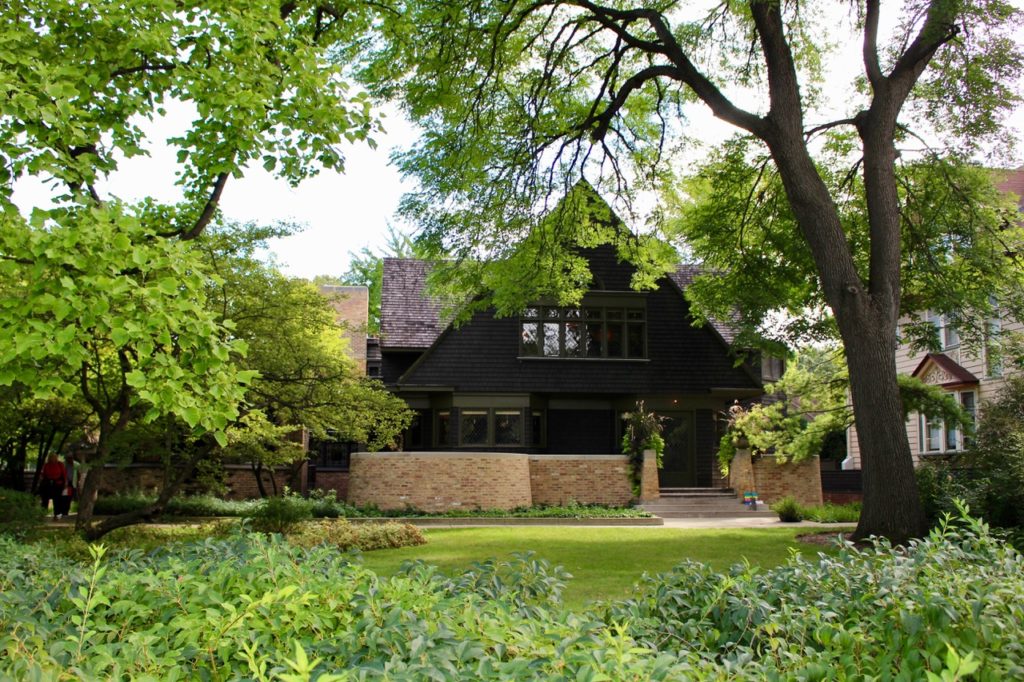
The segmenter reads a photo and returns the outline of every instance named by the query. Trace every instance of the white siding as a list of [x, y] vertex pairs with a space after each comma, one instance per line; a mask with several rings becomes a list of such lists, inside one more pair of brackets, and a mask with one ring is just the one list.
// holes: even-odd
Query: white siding
[[[977, 401], [977, 413], [979, 417], [983, 411], [985, 402], [994, 399], [1005, 383], [1005, 376], [993, 377], [986, 376], [986, 359], [983, 351], [962, 347], [944, 350], [946, 355], [979, 378]], [[911, 375], [927, 353], [914, 353], [905, 345], [900, 345], [897, 349], [895, 358], [897, 373]], [[922, 447], [920, 440], [919, 416], [915, 412], [907, 419], [907, 435], [911, 450], [917, 464]], [[854, 468], [860, 468], [860, 457], [859, 444], [855, 427], [851, 427], [848, 431], [847, 443], [849, 456], [854, 463]], [[1002, 329], [1007, 332], [1024, 332], [1024, 323], [1003, 319]], [[909, 322], [908, 318], [901, 318], [899, 325]], [[1005, 371], [1013, 371], [1008, 366]]]

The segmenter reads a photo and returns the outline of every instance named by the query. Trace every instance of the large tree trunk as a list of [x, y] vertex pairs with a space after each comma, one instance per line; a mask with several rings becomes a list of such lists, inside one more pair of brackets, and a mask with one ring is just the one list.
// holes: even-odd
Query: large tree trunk
[[920, 501], [896, 376], [895, 359], [895, 325], [861, 323], [859, 333], [844, 339], [855, 419], [860, 447], [864, 497], [862, 512], [853, 538], [861, 539], [874, 535], [887, 537], [893, 542], [901, 544], [926, 532], [926, 524]]

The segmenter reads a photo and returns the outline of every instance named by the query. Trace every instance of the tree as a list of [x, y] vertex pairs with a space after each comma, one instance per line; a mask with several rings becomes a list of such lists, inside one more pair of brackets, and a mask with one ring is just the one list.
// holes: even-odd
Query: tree
[[[505, 258], [547, 210], [549, 197], [563, 194], [583, 176], [618, 198], [617, 206], [629, 217], [639, 190], [662, 188], [679, 147], [702, 133], [687, 128], [686, 105], [697, 103], [756, 142], [771, 158], [792, 215], [791, 228], [815, 275], [815, 289], [832, 312], [845, 352], [857, 422], [860, 426], [865, 500], [857, 537], [876, 533], [903, 542], [925, 528], [903, 421], [893, 355], [901, 300], [901, 202], [895, 164], [910, 121], [937, 131], [945, 143], [968, 153], [1000, 134], [1000, 116], [1021, 100], [1013, 86], [1023, 64], [1014, 33], [1021, 21], [1018, 12], [1003, 1], [907, 0], [889, 36], [883, 29], [879, 0], [851, 3], [848, 39], [861, 45], [863, 75], [855, 82], [851, 115], [811, 122], [824, 115], [821, 35], [838, 36], [835, 17], [823, 19], [818, 5], [765, 0], [717, 4], [698, 12], [668, 0], [642, 5], [625, 2], [605, 5], [586, 0], [510, 0], [500, 3], [437, 3], [407, 0], [399, 17], [385, 25], [392, 41], [365, 70], [366, 78], [380, 79], [385, 65], [398, 75], [377, 90], [404, 96], [409, 115], [426, 130], [419, 146], [402, 157], [405, 171], [417, 174], [422, 188], [403, 203], [404, 211], [423, 222], [428, 236], [452, 249], [460, 260]], [[856, 243], [837, 200], [815, 162], [817, 132], [846, 129], [864, 190], [867, 233]]]
[[210, 271], [217, 277], [208, 290], [212, 309], [226, 323], [230, 320], [234, 337], [247, 343], [247, 355], [237, 363], [257, 374], [247, 388], [243, 416], [228, 430], [228, 454], [251, 461], [260, 486], [262, 469], [296, 462], [302, 453], [290, 439], [303, 426], [319, 438], [331, 437], [363, 443], [374, 450], [389, 446], [408, 425], [412, 415], [403, 401], [390, 393], [377, 381], [364, 376], [347, 353], [347, 344], [329, 301], [308, 281], [283, 276], [272, 263], [261, 261], [256, 255], [266, 249], [266, 239], [285, 235], [284, 228], [253, 225], [217, 225], [197, 240]]
[[[220, 442], [252, 375], [231, 363], [245, 347], [205, 305], [207, 283], [202, 262], [189, 244], [213, 222], [226, 181], [254, 161], [294, 184], [324, 167], [342, 168], [341, 141], [369, 141], [378, 127], [365, 92], [352, 91], [341, 64], [370, 28], [374, 11], [368, 6], [309, 2], [264, 3], [246, 0], [213, 7], [199, 2], [68, 3], [42, 0], [6, 4], [0, 12], [0, 31], [5, 47], [0, 56], [0, 294], [0, 385], [25, 384], [37, 398], [81, 396], [91, 408], [99, 445], [87, 468], [77, 523], [95, 537], [111, 525], [90, 526], [92, 506], [111, 439], [134, 418], [179, 417], [207, 449]], [[145, 154], [142, 121], [164, 114], [164, 104], [174, 101], [194, 107], [196, 114], [180, 135], [168, 141], [178, 152], [177, 182], [183, 201], [172, 205], [148, 199], [133, 205], [104, 194], [104, 185], [122, 158]], [[22, 215], [13, 202], [15, 183], [25, 176], [48, 182], [53, 200]]]

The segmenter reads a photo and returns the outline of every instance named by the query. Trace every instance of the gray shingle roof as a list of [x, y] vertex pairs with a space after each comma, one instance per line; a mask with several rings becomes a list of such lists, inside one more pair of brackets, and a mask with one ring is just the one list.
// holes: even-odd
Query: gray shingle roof
[[[412, 259], [384, 258], [383, 269], [381, 315], [381, 347], [385, 349], [425, 349], [431, 346], [447, 325], [440, 321], [441, 303], [425, 295], [427, 278], [431, 264], [427, 261]], [[683, 264], [668, 276], [684, 291], [702, 271], [700, 266]], [[712, 325], [727, 343], [732, 343], [739, 330], [731, 321], [711, 320]]]
[[403, 348], [416, 349], [427, 349], [444, 329], [445, 325], [440, 322], [441, 302], [426, 296], [426, 282], [431, 264], [427, 261], [412, 259], [384, 258], [383, 265], [381, 314], [381, 347], [393, 349]]
[[[694, 264], [679, 264], [675, 272], [668, 275], [684, 292], [699, 275], [703, 274], [702, 266]], [[723, 338], [727, 343], [732, 344], [739, 332], [736, 320], [723, 320], [713, 318], [709, 320], [711, 325]]]

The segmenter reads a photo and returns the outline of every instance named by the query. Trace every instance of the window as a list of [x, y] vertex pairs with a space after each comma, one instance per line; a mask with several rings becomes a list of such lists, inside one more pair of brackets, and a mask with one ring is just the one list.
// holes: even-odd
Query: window
[[489, 415], [487, 410], [460, 410], [460, 417], [459, 425], [460, 445], [488, 445], [488, 429]]
[[500, 447], [521, 446], [524, 441], [524, 419], [522, 410], [516, 409], [461, 409], [459, 413], [459, 445], [466, 447], [478, 446], [487, 447]]
[[961, 343], [957, 329], [949, 318], [932, 311], [928, 311], [925, 316], [927, 321], [934, 325], [942, 349], [945, 350], [958, 347]]
[[647, 356], [646, 345], [645, 310], [641, 307], [624, 306], [586, 306], [582, 308], [570, 308], [546, 306], [532, 306], [525, 309], [520, 316], [521, 356], [557, 358], [643, 358]]
[[[919, 435], [921, 452], [925, 454], [937, 454], [947, 452], [961, 451], [972, 443], [970, 437], [965, 435], [960, 427], [955, 424], [947, 424], [942, 418], [931, 418], [921, 415]], [[957, 397], [963, 410], [968, 414], [973, 423], [976, 410], [976, 394], [972, 391], [959, 392]]]
[[542, 446], [544, 441], [543, 426], [543, 413], [539, 410], [533, 410], [531, 416], [531, 444], [534, 446]]
[[985, 371], [987, 377], [1001, 377], [1003, 373], [1002, 359], [1002, 355], [999, 343], [999, 338], [1002, 332], [1002, 322], [997, 312], [996, 315], [988, 320], [986, 326], [985, 344], [984, 348], [985, 362]]

